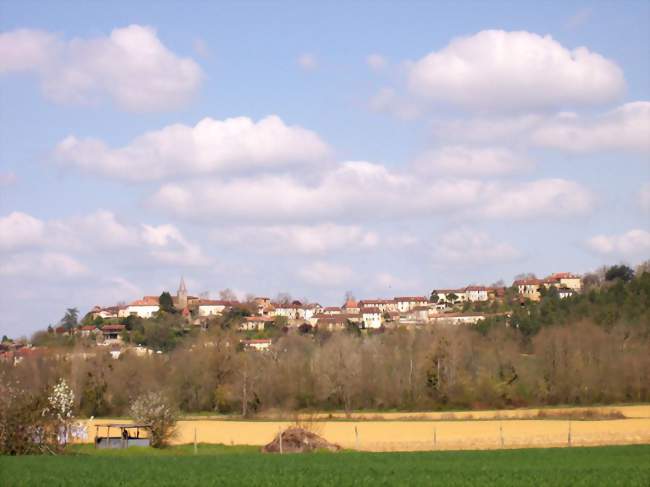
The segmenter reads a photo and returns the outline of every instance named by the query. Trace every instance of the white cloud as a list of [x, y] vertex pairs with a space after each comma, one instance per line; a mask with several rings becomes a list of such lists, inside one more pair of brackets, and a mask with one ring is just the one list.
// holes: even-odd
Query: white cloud
[[509, 116], [480, 116], [467, 119], [435, 121], [432, 128], [433, 135], [440, 140], [449, 141], [504, 143], [515, 141], [521, 145], [532, 145], [579, 153], [612, 150], [633, 151], [646, 153], [650, 151], [650, 101], [637, 101], [624, 104], [610, 111], [595, 115], [580, 115], [569, 112], [561, 112], [551, 116], [536, 114]]
[[650, 102], [639, 101], [625, 104], [603, 115], [593, 118], [582, 117], [572, 113], [560, 114], [538, 127], [532, 134], [532, 141], [537, 145], [555, 148], [573, 152], [590, 152], [606, 150], [628, 150], [650, 152]]
[[10, 171], [5, 171], [7, 172], [0, 172], [0, 188], [4, 187], [8, 187], [13, 185], [17, 182], [17, 178], [14, 172]]
[[594, 197], [592, 193], [577, 183], [572, 181], [557, 178], [539, 180], [506, 187], [492, 186], [487, 192], [485, 203], [481, 206], [480, 211], [484, 216], [495, 218], [531, 218], [544, 216], [558, 218], [568, 217], [588, 213], [594, 206]]
[[433, 260], [439, 264], [470, 265], [513, 261], [521, 256], [520, 252], [508, 243], [495, 241], [485, 232], [473, 230], [469, 228], [459, 228], [442, 234], [433, 246]]
[[222, 121], [206, 118], [197, 123], [194, 127], [180, 124], [171, 125], [139, 136], [126, 146], [112, 149], [99, 139], [79, 139], [71, 135], [58, 144], [54, 154], [56, 159], [62, 163], [114, 178], [132, 181], [148, 181], [178, 175], [190, 175], [231, 172], [244, 172], [251, 169], [275, 169], [289, 166], [312, 165], [322, 160], [329, 153], [329, 148], [316, 133], [298, 126], [286, 125], [278, 116], [268, 116], [256, 122], [247, 117], [228, 118]]
[[299, 277], [310, 284], [327, 287], [339, 287], [350, 283], [355, 274], [349, 267], [342, 265], [334, 264], [321, 261], [317, 261], [301, 267], [298, 272]]
[[105, 210], [99, 210], [91, 214], [59, 220], [43, 221], [24, 213], [14, 212], [0, 219], [0, 251], [19, 253], [27, 249], [56, 252], [52, 256], [60, 255], [61, 251], [82, 253], [86, 254], [125, 251], [129, 252], [130, 260], [135, 258], [141, 261], [144, 256], [157, 262], [190, 266], [203, 265], [211, 261], [202, 252], [200, 246], [186, 239], [178, 228], [172, 225], [166, 224], [156, 226], [143, 224], [138, 226], [124, 224], [118, 221], [113, 213]]
[[637, 196], [638, 206], [644, 211], [650, 213], [650, 183], [645, 183], [642, 187]]
[[72, 278], [84, 275], [88, 273], [88, 268], [72, 257], [63, 253], [51, 252], [38, 252], [36, 253], [19, 253], [3, 256], [0, 263], [0, 276], [8, 277], [59, 278]]
[[0, 218], [0, 250], [8, 250], [19, 249], [41, 244], [44, 238], [44, 231], [45, 227], [43, 222], [25, 213], [19, 212], [13, 212], [8, 215]]
[[524, 31], [510, 32], [499, 30], [487, 30], [468, 37], [456, 38], [441, 50], [432, 52], [411, 65], [408, 75], [408, 88], [418, 96], [433, 101], [456, 104], [470, 108], [497, 110], [520, 110], [576, 105], [585, 105], [609, 102], [619, 97], [625, 89], [625, 83], [621, 69], [613, 62], [583, 47], [570, 50], [564, 47], [550, 36], [542, 36]]
[[114, 100], [121, 108], [131, 111], [153, 111], [176, 108], [188, 102], [198, 90], [203, 77], [201, 68], [192, 59], [179, 57], [162, 44], [154, 28], [138, 25], [131, 25], [127, 27], [114, 29], [109, 36], [90, 39], [75, 38], [67, 41], [56, 35], [44, 31], [21, 29], [0, 34], [0, 73], [33, 72], [39, 76], [44, 94], [48, 98], [60, 103], [93, 103], [106, 96]]
[[647, 256], [650, 252], [650, 232], [642, 229], [634, 229], [625, 233], [617, 235], [600, 235], [590, 238], [587, 242], [588, 247], [601, 254], [608, 255], [629, 257], [638, 256]]
[[326, 223], [315, 225], [283, 225], [234, 227], [212, 231], [212, 239], [216, 242], [238, 247], [245, 246], [257, 251], [270, 252], [280, 254], [321, 254], [344, 250], [368, 249], [377, 246], [379, 242], [379, 238], [376, 233], [367, 231], [356, 225], [339, 225], [331, 223]]
[[375, 53], [367, 56], [366, 63], [371, 69], [375, 71], [380, 71], [387, 67], [388, 62], [386, 58], [379, 54]]
[[524, 156], [516, 154], [508, 149], [495, 147], [477, 148], [462, 146], [445, 146], [438, 149], [425, 152], [415, 160], [414, 165], [417, 170], [424, 173], [428, 173], [474, 177], [502, 175], [526, 170], [532, 167], [532, 162]]
[[496, 218], [522, 218], [542, 216], [563, 217], [587, 213], [593, 204], [591, 193], [577, 183], [561, 179], [546, 179], [523, 183], [503, 183], [487, 182], [471, 179], [429, 179], [407, 173], [392, 172], [382, 165], [356, 161], [343, 163], [314, 183], [306, 183], [290, 176], [268, 176], [223, 180], [215, 179], [165, 184], [149, 200], [153, 206], [181, 218], [203, 221], [208, 220], [266, 222], [270, 217], [276, 222], [348, 221], [361, 219], [386, 220], [394, 218], [414, 218], [436, 213], [457, 214], [473, 217], [478, 215]]
[[308, 53], [304, 53], [299, 56], [297, 60], [299, 66], [304, 70], [308, 71], [312, 71], [318, 68], [318, 62], [316, 58], [313, 54]]

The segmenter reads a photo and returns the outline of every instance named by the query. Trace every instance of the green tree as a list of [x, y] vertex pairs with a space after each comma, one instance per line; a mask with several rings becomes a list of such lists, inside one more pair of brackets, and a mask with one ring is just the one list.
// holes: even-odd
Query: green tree
[[175, 312], [174, 303], [173, 305], [173, 300], [169, 292], [165, 291], [160, 294], [159, 301], [160, 310], [165, 311], [163, 312], [171, 313]]
[[433, 290], [430, 295], [430, 297], [429, 301], [435, 304], [437, 304], [440, 298], [436, 290]]
[[70, 330], [78, 325], [78, 315], [79, 313], [77, 308], [68, 308], [63, 318], [61, 319], [60, 324], [62, 326], [67, 330]]
[[609, 268], [608, 268], [605, 274], [605, 279], [608, 281], [620, 280], [624, 282], [628, 282], [632, 280], [634, 276], [634, 271], [629, 267], [625, 265], [615, 265]]

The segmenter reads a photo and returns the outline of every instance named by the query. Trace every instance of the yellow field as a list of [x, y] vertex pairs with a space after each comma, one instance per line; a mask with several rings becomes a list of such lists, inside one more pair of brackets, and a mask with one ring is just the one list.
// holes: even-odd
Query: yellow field
[[[599, 411], [615, 410], [623, 413], [627, 419], [591, 421], [544, 420], [532, 419], [491, 419], [496, 417], [509, 418], [524, 418], [536, 415], [538, 410], [483, 411], [455, 412], [453, 420], [447, 420], [449, 413], [382, 413], [383, 420], [361, 419], [379, 416], [372, 413], [355, 413], [350, 421], [332, 421], [322, 420], [309, 423], [311, 428], [329, 441], [339, 444], [345, 448], [373, 451], [394, 451], [486, 449], [534, 447], [560, 447], [569, 445], [569, 435], [572, 446], [612, 445], [650, 443], [650, 406], [621, 406], [609, 408], [598, 408]], [[270, 442], [279, 430], [293, 425], [292, 421], [241, 421], [216, 419], [195, 419], [179, 421], [174, 444], [192, 443], [196, 434], [197, 442], [208, 443], [262, 445]], [[110, 420], [88, 421], [89, 441], [94, 441], [95, 424], [109, 424]]]

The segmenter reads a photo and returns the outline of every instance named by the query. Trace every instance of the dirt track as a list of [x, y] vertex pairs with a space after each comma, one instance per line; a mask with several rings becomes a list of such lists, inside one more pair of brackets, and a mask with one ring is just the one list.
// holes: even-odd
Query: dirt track
[[[373, 451], [396, 451], [518, 448], [527, 447], [557, 447], [568, 446], [570, 441], [572, 446], [605, 445], [650, 443], [650, 406], [624, 406], [609, 408], [597, 408], [601, 411], [612, 409], [625, 413], [626, 419], [591, 421], [583, 421], [520, 419], [489, 419], [498, 415], [511, 418], [534, 416], [538, 410], [455, 412], [453, 420], [442, 420], [450, 413], [384, 413], [380, 415], [386, 420], [356, 420], [356, 418], [379, 416], [372, 413], [354, 413], [355, 420], [345, 421], [332, 421], [322, 420], [310, 423], [311, 428], [329, 441], [340, 445], [345, 448]], [[194, 442], [195, 429], [198, 442], [209, 443], [260, 445], [268, 443], [280, 429], [291, 425], [292, 421], [244, 421], [213, 419], [182, 420], [178, 424], [178, 434], [174, 442], [178, 444]], [[93, 425], [111, 422], [106, 419], [89, 422], [89, 441], [93, 441], [95, 432]], [[462, 420], [469, 415], [475, 420]]]

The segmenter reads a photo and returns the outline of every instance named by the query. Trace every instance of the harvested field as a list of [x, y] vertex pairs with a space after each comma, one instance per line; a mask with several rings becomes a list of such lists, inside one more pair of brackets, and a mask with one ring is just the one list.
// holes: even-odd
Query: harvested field
[[[650, 416], [637, 417], [644, 413], [650, 413], [650, 406], [623, 406], [610, 409], [620, 411], [626, 419], [571, 420], [563, 419], [513, 419], [519, 417], [533, 417], [539, 414], [539, 410], [498, 411], [486, 411], [455, 413], [453, 419], [443, 420], [445, 413], [416, 413], [424, 416], [408, 420], [321, 420], [313, 423], [317, 434], [329, 441], [345, 448], [369, 451], [406, 451], [487, 449], [642, 444], [650, 444]], [[193, 443], [195, 432], [199, 442], [232, 445], [264, 445], [271, 442], [278, 432], [294, 425], [293, 421], [249, 421], [210, 419], [180, 421], [174, 444]], [[543, 410], [548, 414], [566, 414], [576, 408]], [[508, 420], [493, 419], [497, 413], [511, 415]], [[94, 427], [90, 427], [89, 441], [93, 441]], [[100, 424], [110, 422], [109, 420], [96, 420], [91, 424]], [[471, 414], [474, 420], [463, 419], [465, 414]], [[584, 414], [584, 408], [580, 408], [580, 419]], [[597, 408], [601, 411], [607, 408]]]

